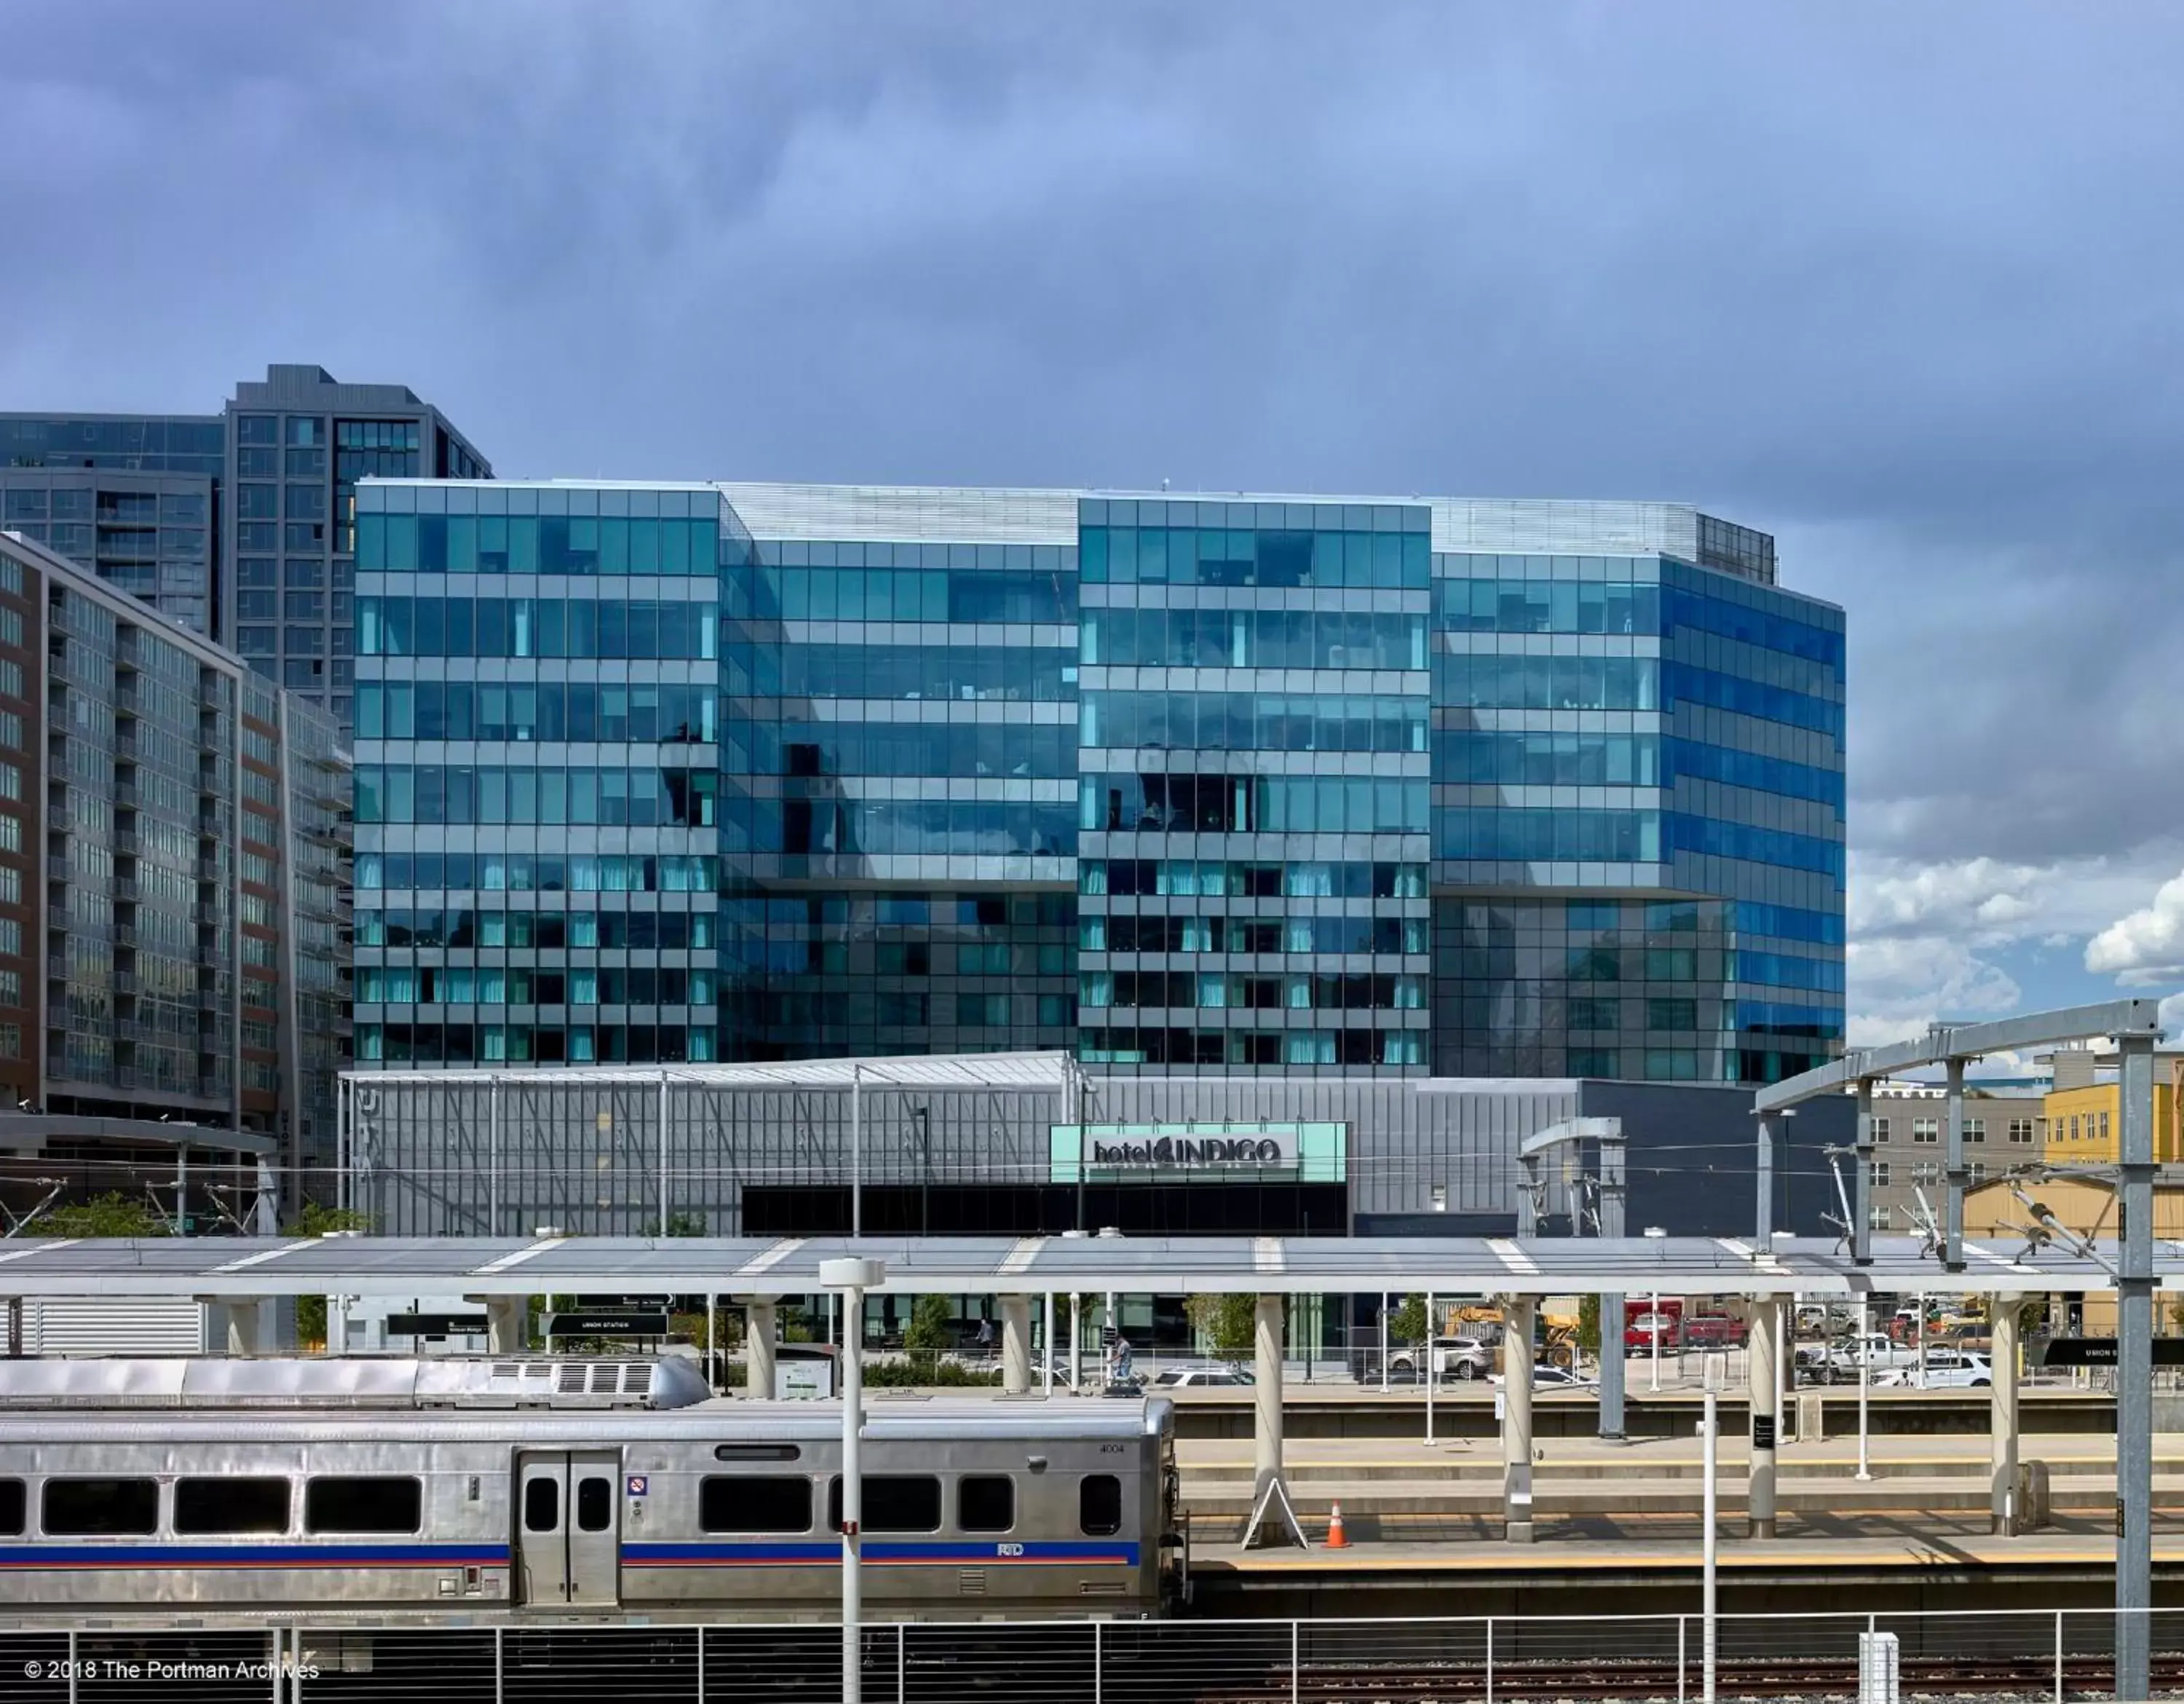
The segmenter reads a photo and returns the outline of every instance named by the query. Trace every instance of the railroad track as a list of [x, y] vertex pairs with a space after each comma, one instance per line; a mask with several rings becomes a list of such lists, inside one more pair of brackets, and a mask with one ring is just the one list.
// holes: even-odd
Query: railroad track
[[[1490, 1696], [1481, 1664], [1399, 1664], [1305, 1668], [1293, 1687], [1286, 1672], [1261, 1682], [1223, 1683], [1159, 1693], [1163, 1704], [1484, 1704]], [[1490, 1696], [1494, 1704], [1559, 1704], [1559, 1701], [1675, 1701], [1699, 1696], [1699, 1663], [1695, 1651], [1682, 1666], [1681, 1684], [1674, 1662], [1581, 1662], [1495, 1665]], [[2052, 1654], [2015, 1657], [1906, 1657], [1898, 1665], [1902, 1698], [2047, 1701], [2056, 1696], [2057, 1667]], [[1858, 1688], [1856, 1661], [1742, 1660], [1724, 1661], [1718, 1668], [1718, 1696], [1722, 1700], [1854, 1700]], [[2113, 1690], [2114, 1668], [2106, 1657], [2065, 1657], [2061, 1670], [2064, 1697], [2107, 1696]], [[2184, 1691], [2184, 1655], [2156, 1657], [2150, 1679], [2159, 1690]], [[1138, 1697], [1127, 1689], [1112, 1696]]]

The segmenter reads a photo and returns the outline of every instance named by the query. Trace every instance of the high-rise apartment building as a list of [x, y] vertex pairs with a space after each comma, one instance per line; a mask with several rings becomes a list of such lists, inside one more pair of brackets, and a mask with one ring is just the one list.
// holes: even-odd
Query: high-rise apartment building
[[264, 380], [239, 383], [223, 414], [181, 416], [0, 413], [0, 524], [68, 558], [178, 623], [241, 651], [256, 671], [332, 712], [345, 731], [352, 715], [354, 525], [348, 509], [355, 481], [365, 477], [489, 478], [490, 467], [440, 411], [404, 385], [343, 384], [315, 365], [275, 365]]
[[0, 415], [0, 525], [51, 549], [160, 611], [170, 620], [203, 633], [214, 632], [214, 568], [220, 559], [220, 494], [226, 431], [220, 416], [157, 416]]
[[285, 1157], [309, 1167], [333, 1160], [335, 1081], [347, 1053], [349, 758], [327, 713], [253, 674], [240, 660], [18, 534], [0, 533], [0, 1084], [45, 1134], [125, 1143], [132, 1123], [200, 1126], [209, 1149], [223, 1129], [279, 1136]]
[[351, 501], [357, 480], [372, 476], [473, 479], [490, 477], [487, 462], [437, 409], [403, 385], [343, 384], [315, 365], [275, 365], [263, 382], [240, 383], [226, 407], [225, 583], [231, 589], [232, 616], [222, 631], [254, 668], [331, 712], [345, 729], [353, 717], [354, 524]]
[[1769, 538], [1674, 505], [1123, 495], [1069, 490], [393, 482], [358, 489], [359, 1058], [392, 1060], [755, 1059], [1066, 1047], [1107, 1073], [1757, 1080], [1806, 1068], [1840, 1043], [1843, 1005], [1843, 621], [1840, 609], [1781, 588]]

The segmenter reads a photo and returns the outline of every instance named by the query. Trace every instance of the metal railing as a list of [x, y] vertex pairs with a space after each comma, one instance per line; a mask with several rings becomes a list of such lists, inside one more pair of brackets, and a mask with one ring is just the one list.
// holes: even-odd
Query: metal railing
[[[1388, 1699], [1508, 1704], [1554, 1698], [1702, 1700], [1704, 1623], [1697, 1616], [1340, 1620], [973, 1622], [870, 1625], [863, 1640], [865, 1699], [922, 1704], [987, 1698], [1085, 1704], [1260, 1704]], [[384, 1700], [426, 1704], [593, 1704], [603, 1697], [723, 1704], [839, 1697], [840, 1630], [826, 1623], [705, 1626], [512, 1623], [454, 1628], [275, 1627], [264, 1631], [26, 1629], [0, 1631], [0, 1697], [75, 1701], [136, 1696], [303, 1704]], [[1861, 1636], [1893, 1635], [1893, 1682], [1869, 1695], [2064, 1701], [2113, 1696], [2116, 1611], [2098, 1610], [1917, 1614], [1723, 1616], [1718, 1624], [1716, 1696], [1858, 1701]], [[2153, 1698], [2184, 1698], [2184, 1611], [2148, 1611]]]

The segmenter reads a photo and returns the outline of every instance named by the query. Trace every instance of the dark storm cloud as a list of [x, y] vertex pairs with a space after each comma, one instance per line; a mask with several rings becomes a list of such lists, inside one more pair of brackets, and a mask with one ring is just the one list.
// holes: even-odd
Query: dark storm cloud
[[0, 282], [14, 338], [0, 349], [0, 404], [199, 407], [269, 359], [316, 359], [342, 376], [401, 378], [442, 402], [507, 472], [1651, 496], [1693, 501], [1780, 534], [1787, 580], [1852, 609], [1853, 836], [1862, 851], [1917, 863], [1988, 858], [2036, 870], [2132, 855], [2176, 831], [2184, 747], [2170, 737], [2184, 483], [2179, 481], [2182, 112], [2171, 96], [2184, 17], [2169, 8], [1643, 7], [972, 6], [23, 4], [9, 10], [11, 97], [0, 109], [0, 195], [18, 244]]

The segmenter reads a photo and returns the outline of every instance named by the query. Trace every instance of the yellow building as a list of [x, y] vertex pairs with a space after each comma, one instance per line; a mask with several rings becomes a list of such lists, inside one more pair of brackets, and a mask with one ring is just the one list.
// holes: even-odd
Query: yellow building
[[[2011, 1252], [2024, 1246], [2035, 1220], [2019, 1193], [2048, 1210], [2055, 1221], [2079, 1236], [2096, 1243], [2113, 1260], [2118, 1251], [2119, 1228], [2114, 1187], [2107, 1181], [2075, 1177], [2052, 1177], [2036, 1181], [1996, 1180], [1967, 1189], [1964, 1198], [1965, 1236]], [[2164, 1240], [2184, 1240], [2184, 1182], [2164, 1177], [2154, 1188], [2154, 1237]], [[2115, 1328], [2115, 1296], [2111, 1291], [2089, 1293], [2083, 1297], [2082, 1330], [2091, 1336], [2111, 1335]], [[2183, 1323], [2177, 1296], [2164, 1294], [2157, 1299], [2157, 1332], [2171, 1332]], [[2114, 1132], [2114, 1086], [2110, 1085], [2110, 1131]], [[2073, 1096], [2098, 1092], [2098, 1089], [2064, 1092]]]
[[[2049, 1165], [2065, 1165], [2118, 1159], [2121, 1131], [2120, 1085], [2114, 1080], [2052, 1091], [2043, 1098], [2042, 1155]], [[2167, 1059], [2167, 1073], [2158, 1073], [2155, 1086], [2155, 1160], [2160, 1164], [2184, 1164], [2184, 1131], [2178, 1126], [2178, 1079], [2184, 1076], [2184, 1059]]]

